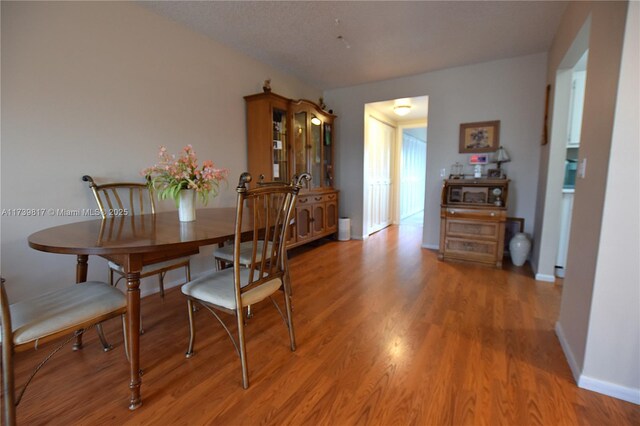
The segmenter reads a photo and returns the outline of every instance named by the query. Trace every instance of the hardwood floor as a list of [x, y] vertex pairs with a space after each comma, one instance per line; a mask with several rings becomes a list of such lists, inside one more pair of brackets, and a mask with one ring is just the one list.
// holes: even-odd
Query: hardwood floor
[[[434, 251], [420, 248], [421, 228], [410, 225], [385, 229], [365, 241], [327, 242], [315, 248], [301, 248], [292, 253], [290, 263], [294, 294], [294, 318], [298, 349], [291, 353], [284, 323], [270, 303], [254, 306], [255, 315], [246, 326], [251, 386], [243, 391], [239, 360], [223, 330], [203, 308], [197, 313], [196, 356], [184, 359], [188, 335], [186, 303], [178, 288], [168, 291], [164, 303], [155, 295], [142, 300], [146, 333], [141, 337], [143, 374], [143, 406], [133, 413], [128, 410], [128, 373], [118, 321], [106, 325], [108, 336], [116, 348], [103, 354], [93, 332], [87, 335], [85, 348], [78, 353], [65, 348], [37, 375], [18, 409], [18, 423], [34, 425], [47, 424], [183, 424], [434, 425], [482, 424], [537, 425], [581, 424], [606, 425], [640, 425], [640, 407], [576, 387], [554, 331], [562, 288], [533, 280], [528, 269], [514, 267], [497, 270], [484, 267], [438, 262]], [[47, 350], [17, 354], [17, 383], [22, 384], [33, 367]], [[225, 316], [231, 329], [235, 331], [231, 317]]]

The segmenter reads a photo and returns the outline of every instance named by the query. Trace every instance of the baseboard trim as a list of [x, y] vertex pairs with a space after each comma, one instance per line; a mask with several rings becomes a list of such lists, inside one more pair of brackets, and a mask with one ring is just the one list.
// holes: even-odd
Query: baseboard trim
[[543, 274], [538, 272], [538, 266], [536, 262], [535, 263], [532, 255], [531, 257], [530, 264], [532, 269], [534, 272], [536, 281], [550, 282], [555, 283], [555, 275]]
[[613, 383], [593, 378], [582, 374], [569, 345], [566, 340], [561, 324], [556, 321], [555, 331], [573, 375], [575, 381], [578, 387], [584, 389], [595, 392], [632, 403], [640, 406], [640, 389], [630, 388]]
[[538, 281], [549, 282], [554, 283], [555, 281], [555, 276], [553, 275], [544, 274], [536, 273], [535, 276], [535, 280]]
[[555, 329], [556, 334], [560, 343], [568, 363], [575, 381], [577, 383], [579, 382], [581, 371], [576, 361], [572, 351], [566, 339], [560, 322], [556, 322]]
[[581, 375], [578, 381], [578, 386], [581, 388], [592, 391], [639, 405], [640, 405], [640, 389], [634, 389], [590, 377], [589, 376]]
[[439, 245], [429, 244], [422, 244], [422, 246], [421, 247], [426, 249], [439, 250]]

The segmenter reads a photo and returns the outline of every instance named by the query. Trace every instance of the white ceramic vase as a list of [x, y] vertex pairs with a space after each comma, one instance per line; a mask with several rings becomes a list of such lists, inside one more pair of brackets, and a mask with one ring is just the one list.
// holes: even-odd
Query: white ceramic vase
[[510, 241], [509, 245], [509, 249], [512, 262], [515, 266], [521, 266], [525, 263], [531, 248], [531, 243], [525, 233], [517, 233]]
[[179, 210], [178, 210], [180, 222], [191, 222], [196, 220], [196, 191], [192, 189], [182, 189], [179, 193]]

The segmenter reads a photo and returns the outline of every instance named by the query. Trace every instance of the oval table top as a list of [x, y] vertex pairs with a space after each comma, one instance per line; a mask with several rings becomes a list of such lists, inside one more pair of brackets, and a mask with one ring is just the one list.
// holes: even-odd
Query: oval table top
[[39, 251], [66, 254], [102, 255], [117, 254], [145, 253], [168, 250], [179, 246], [183, 249], [191, 247], [195, 248], [205, 245], [216, 244], [232, 238], [235, 232], [236, 208], [210, 208], [197, 210], [195, 222], [180, 222], [176, 210], [151, 214], [114, 217], [72, 223], [49, 228], [31, 234], [28, 239], [29, 246]]

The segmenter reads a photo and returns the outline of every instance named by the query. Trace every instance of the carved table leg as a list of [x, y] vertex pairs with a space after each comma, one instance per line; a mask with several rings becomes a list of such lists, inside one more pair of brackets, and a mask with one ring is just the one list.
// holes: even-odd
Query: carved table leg
[[[87, 277], [88, 263], [88, 255], [77, 255], [76, 276], [76, 283], [81, 283], [86, 282]], [[82, 347], [82, 338], [83, 334], [78, 334], [75, 339], [72, 349], [74, 351], [80, 350]]]
[[130, 362], [130, 382], [129, 387], [131, 392], [129, 410], [136, 410], [142, 403], [140, 392], [141, 383], [140, 364], [140, 346], [139, 342], [140, 320], [140, 292], [139, 288], [140, 282], [140, 276], [139, 272], [126, 274], [127, 284], [127, 305], [128, 309], [127, 316], [127, 331], [129, 340]]

